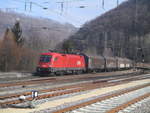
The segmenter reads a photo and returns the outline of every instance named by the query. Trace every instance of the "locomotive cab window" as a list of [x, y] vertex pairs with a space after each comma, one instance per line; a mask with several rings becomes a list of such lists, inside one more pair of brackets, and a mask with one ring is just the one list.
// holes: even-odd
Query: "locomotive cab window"
[[50, 62], [50, 61], [52, 57], [53, 56], [46, 55], [42, 55], [40, 58], [40, 62], [46, 62], [44, 63], [49, 62]]

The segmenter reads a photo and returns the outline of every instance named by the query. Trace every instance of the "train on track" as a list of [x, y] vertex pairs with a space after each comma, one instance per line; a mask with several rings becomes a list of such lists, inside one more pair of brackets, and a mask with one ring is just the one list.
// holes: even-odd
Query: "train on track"
[[41, 53], [40, 59], [38, 65], [36, 69], [37, 73], [42, 73], [40, 74], [47, 73], [59, 75], [64, 74], [77, 74], [93, 72], [110, 71], [121, 70], [125, 69], [129, 69], [133, 67], [133, 63], [132, 60], [126, 58], [114, 57], [110, 57], [98, 56], [82, 54], [67, 54], [55, 52], [48, 52], [44, 53]]

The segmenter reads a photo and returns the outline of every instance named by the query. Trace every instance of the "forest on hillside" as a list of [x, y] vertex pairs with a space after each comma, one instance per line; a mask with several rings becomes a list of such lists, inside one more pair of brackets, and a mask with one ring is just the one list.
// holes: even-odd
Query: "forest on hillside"
[[104, 14], [91, 21], [84, 24], [82, 28], [81, 28], [73, 35], [68, 39], [63, 42], [61, 46], [63, 51], [72, 52], [72, 51], [77, 52], [82, 52], [90, 54], [94, 54], [112, 56], [126, 57], [139, 62], [143, 61], [148, 62], [150, 62], [150, 12], [150, 0], [128, 0], [112, 10], [107, 12]]
[[34, 71], [37, 65], [40, 53], [43, 52], [47, 51], [50, 49], [54, 49], [56, 45], [63, 41], [65, 39], [66, 39], [77, 30], [75, 27], [70, 24], [61, 24], [57, 22], [48, 19], [31, 17], [25, 15], [19, 14], [12, 12], [6, 12], [0, 11], [0, 22], [0, 71]]

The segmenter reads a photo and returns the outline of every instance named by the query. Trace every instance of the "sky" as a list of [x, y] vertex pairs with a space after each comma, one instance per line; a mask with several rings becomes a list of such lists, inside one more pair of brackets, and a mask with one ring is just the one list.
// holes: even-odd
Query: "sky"
[[[36, 17], [40, 17], [47, 18], [57, 21], [61, 23], [68, 23], [72, 24], [77, 27], [81, 27], [83, 24], [112, 9], [116, 7], [117, 7], [117, 0], [104, 0], [104, 3], [103, 0], [0, 0], [0, 9], [6, 11], [13, 11]], [[118, 0], [120, 5], [123, 1], [128, 1], [126, 0]], [[105, 5], [102, 5], [103, 4]]]

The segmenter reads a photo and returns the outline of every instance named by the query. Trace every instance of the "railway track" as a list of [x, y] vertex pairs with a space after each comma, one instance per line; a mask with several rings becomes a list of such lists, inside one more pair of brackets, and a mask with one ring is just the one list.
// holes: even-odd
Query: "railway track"
[[[38, 91], [41, 93], [37, 99], [51, 98], [52, 97], [63, 95], [73, 93], [84, 91], [93, 89], [107, 86], [112, 85], [114, 84], [112, 83], [110, 83], [106, 85], [106, 82], [104, 85], [104, 82], [100, 83], [92, 83], [88, 82], [90, 83], [86, 83], [75, 85], [69, 86], [56, 88], [44, 90]], [[1, 101], [0, 105], [2, 106], [4, 105], [13, 104], [17, 104], [22, 102], [17, 98], [21, 95], [22, 95], [26, 96], [26, 100], [32, 100], [32, 97], [28, 95], [31, 95], [31, 92], [26, 92], [21, 94], [17, 94], [2, 96], [1, 95], [0, 99], [3, 100], [5, 101]], [[11, 98], [15, 98], [15, 100], [11, 100]], [[49, 95], [48, 93], [49, 91]]]
[[[140, 103], [145, 103], [143, 102], [148, 101], [149, 98], [150, 100], [149, 96], [150, 98], [150, 93], [148, 93], [142, 94], [142, 92], [138, 92], [138, 97], [137, 94], [135, 99], [135, 93], [134, 95], [132, 94], [130, 98], [131, 100], [130, 101], [126, 102], [123, 104], [121, 104], [121, 105], [111, 109], [112, 110], [107, 111], [107, 113], [112, 113], [121, 112], [119, 113], [124, 112], [132, 112], [132, 110], [133, 110], [137, 107], [138, 107]], [[132, 100], [131, 98], [133, 97], [133, 98]], [[135, 107], [132, 107], [133, 106]]]
[[[80, 78], [82, 77], [77, 78], [79, 77], [75, 78], [77, 79], [73, 78], [70, 79], [73, 80], [71, 79], [75, 80], [78, 79], [81, 81], [84, 80], [82, 81], [87, 81], [87, 82], [91, 80], [96, 83], [97, 82], [103, 82], [112, 81], [116, 81], [117, 78], [117, 80], [127, 78], [129, 76], [131, 78], [132, 78], [130, 74], [126, 74], [125, 76], [124, 74], [122, 75], [116, 76], [118, 75], [114, 76], [110, 76], [109, 79], [107, 75], [106, 77], [104, 76], [96, 76], [84, 77]], [[48, 79], [50, 78], [46, 79], [48, 78], [44, 79], [36, 80], [27, 81], [23, 82], [24, 86], [23, 84], [24, 87], [20, 87], [22, 89], [25, 89], [23, 88], [28, 89], [26, 88], [25, 87], [25, 83], [28, 83], [28, 85], [31, 85], [32, 83], [37, 85], [34, 86], [37, 87], [35, 86], [40, 87], [36, 84], [37, 82], [42, 85], [44, 82], [44, 86], [45, 86], [45, 82], [53, 83], [52, 82], [52, 81], [55, 82], [57, 82], [57, 84], [61, 81], [65, 82], [66, 79], [55, 80], [57, 79], [55, 78]], [[15, 83], [11, 83], [13, 84], [9, 83], [10, 88], [11, 87], [14, 85], [18, 85], [22, 84], [21, 82], [17, 83], [19, 82]], [[3, 87], [1, 91], [6, 90], [7, 92], [7, 87]], [[0, 99], [5, 98], [3, 97], [8, 97], [6, 96], [1, 96], [1, 93], [0, 95]], [[132, 76], [137, 77], [135, 76], [139, 77], [139, 75], [136, 75], [136, 74]], [[1, 84], [4, 85], [8, 86], [8, 84]], [[69, 78], [68, 82], [70, 80]], [[20, 88], [18, 87], [16, 87], [16, 88]], [[31, 84], [29, 83], [32, 82]], [[9, 88], [8, 90], [10, 90]]]
[[[15, 97], [20, 96], [19, 95], [24, 93], [24, 95], [30, 95], [32, 90], [40, 90], [40, 92], [43, 92], [43, 89], [47, 89], [54, 88], [66, 85], [73, 84], [85, 83], [90, 81], [93, 82], [103, 82], [112, 81], [110, 80], [115, 81], [115, 80], [120, 78], [120, 79], [124, 78], [123, 79], [128, 76], [129, 78], [132, 74], [132, 76], [138, 76], [137, 73], [122, 73], [120, 76], [116, 71], [114, 75], [110, 75], [112, 74], [112, 72], [110, 73], [104, 73], [105, 75], [94, 74], [81, 76], [82, 75], [74, 76], [56, 77], [48, 77], [40, 79], [36, 79], [28, 81], [21, 81], [21, 82], [1, 84], [4, 87], [0, 87], [0, 99], [7, 98], [8, 95], [14, 96]], [[6, 87], [7, 86], [9, 87]], [[17, 93], [19, 94], [16, 94]]]
[[23, 81], [21, 80], [14, 82], [0, 83], [0, 88], [7, 87], [17, 86], [21, 86], [25, 87], [23, 86], [35, 85], [43, 83], [58, 82], [62, 81], [65, 82], [72, 80], [82, 80], [89, 79], [93, 79], [97, 77], [101, 78], [106, 77], [122, 76], [129, 74], [128, 75], [134, 74], [132, 75], [136, 74], [134, 75], [141, 73], [140, 71], [138, 72], [134, 72], [126, 73], [126, 72], [121, 74], [118, 72], [101, 73], [96, 74], [92, 74], [92, 77], [91, 74], [79, 75], [68, 76], [58, 77], [53, 77], [39, 78], [28, 80], [23, 80]]
[[[89, 100], [90, 101], [83, 102], [79, 104], [67, 107], [53, 112], [54, 113], [61, 113], [65, 112], [70, 113], [115, 113], [119, 112], [120, 113], [125, 113], [122, 111], [131, 111], [133, 107], [127, 107], [130, 106], [132, 104], [134, 104], [144, 99], [148, 99], [148, 97], [150, 97], [150, 83], [145, 85], [144, 85], [132, 88], [131, 88], [117, 92], [101, 97]], [[147, 92], [148, 90], [149, 92]], [[134, 107], [136, 107], [135, 105]], [[125, 109], [126, 108], [128, 109]]]
[[[39, 97], [36, 99], [52, 98], [50, 97], [60, 96], [62, 95], [74, 93], [81, 92], [94, 89], [99, 88], [105, 87], [112, 86], [119, 84], [122, 84], [130, 81], [142, 79], [146, 78], [146, 76], [132, 76], [134, 77], [124, 78], [119, 79], [121, 78], [116, 79], [118, 78], [116, 78], [103, 80], [99, 80], [85, 83], [73, 85], [66, 86], [62, 87], [54, 88], [43, 90], [39, 90]], [[12, 104], [17, 104], [23, 102], [21, 101], [20, 101], [18, 97], [21, 95], [22, 95], [26, 96], [26, 100], [32, 100], [31, 93], [32, 92], [25, 92], [23, 93], [12, 94], [8, 95], [0, 96], [0, 106], [4, 106]]]
[[10, 83], [2, 83], [1, 82], [0, 87], [7, 87], [18, 86], [22, 85], [22, 86], [35, 84], [39, 84], [47, 82], [51, 82], [57, 79], [55, 78], [50, 78], [46, 79], [38, 79], [25, 81]]
[[[1, 93], [0, 94], [0, 99], [8, 98], [7, 97], [7, 95], [11, 95], [13, 98], [13, 96], [16, 97], [17, 95], [12, 93], [14, 92], [13, 90], [17, 89], [16, 90], [15, 94], [17, 91], [18, 90], [19, 95], [25, 91], [27, 92], [23, 95], [28, 95], [32, 93], [30, 92], [29, 91], [31, 90], [35, 90], [33, 89], [40, 90], [40, 92], [43, 92], [42, 87], [43, 85], [44, 89], [55, 88], [61, 86], [63, 85], [61, 84], [65, 84], [60, 82], [63, 82], [61, 81], [66, 82], [66, 86], [68, 82], [69, 85], [69, 79], [67, 82], [67, 80], [65, 81], [64, 79], [64, 81], [60, 79], [59, 81], [53, 81], [52, 83], [52, 81], [48, 83], [45, 84], [45, 78], [42, 82], [37, 85], [37, 84], [31, 86], [17, 87], [11, 87], [13, 88], [6, 87], [0, 88]], [[80, 80], [75, 81], [76, 79], [74, 81], [74, 78], [72, 83], [71, 79], [72, 80], [71, 78], [70, 83], [75, 84], [84, 83], [88, 82], [87, 83], [93, 82], [95, 83], [102, 82], [112, 82], [119, 81], [119, 80], [127, 78], [127, 79], [130, 78], [132, 79], [132, 77], [135, 77], [140, 79], [139, 76], [140, 75], [135, 75], [137, 74], [131, 76], [130, 74], [126, 74], [126, 75], [117, 76], [113, 76], [112, 78], [112, 76], [108, 77], [107, 75], [106, 79], [104, 76], [86, 77], [84, 79], [82, 78], [77, 78]], [[140, 77], [143, 78], [144, 78], [145, 74], [144, 77], [142, 74]], [[58, 83], [57, 84], [57, 85], [54, 84]], [[12, 91], [10, 91], [11, 89]], [[47, 82], [47, 79], [46, 80]], [[28, 92], [27, 91], [28, 89]], [[3, 96], [4, 95], [6, 96]]]

